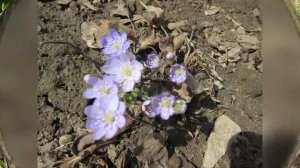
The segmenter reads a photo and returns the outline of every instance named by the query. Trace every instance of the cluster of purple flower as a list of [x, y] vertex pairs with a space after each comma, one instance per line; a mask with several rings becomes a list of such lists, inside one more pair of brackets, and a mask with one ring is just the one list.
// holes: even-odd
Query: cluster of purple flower
[[[133, 90], [136, 83], [140, 82], [142, 72], [144, 67], [140, 62], [136, 60], [135, 55], [129, 52], [130, 42], [128, 41], [126, 33], [119, 33], [113, 29], [108, 35], [104, 36], [101, 42], [103, 47], [102, 52], [110, 57], [106, 60], [106, 64], [101, 67], [101, 69], [105, 74], [102, 79], [88, 75], [84, 76], [84, 81], [92, 87], [86, 89], [83, 94], [86, 99], [95, 99], [92, 105], [86, 107], [84, 111], [88, 118], [86, 124], [86, 128], [92, 131], [96, 141], [102, 138], [112, 138], [117, 132], [121, 128], [125, 126], [126, 122], [125, 116], [126, 106], [119, 98], [119, 92], [127, 93]], [[166, 92], [154, 97], [150, 100], [144, 102], [142, 106], [144, 113], [151, 117], [160, 116], [163, 120], [168, 120], [172, 115], [185, 113], [186, 109], [186, 104], [184, 100], [178, 99], [176, 100], [175, 96], [167, 92]], [[177, 64], [171, 66], [169, 79], [178, 85], [183, 83], [186, 79], [186, 70], [184, 66]], [[145, 66], [151, 69], [156, 69], [160, 67], [160, 57], [156, 54], [149, 54]], [[174, 53], [169, 52], [166, 56], [167, 59], [173, 59]]]
[[177, 114], [183, 114], [186, 110], [187, 107], [185, 101], [181, 99], [178, 99], [176, 100], [175, 96], [174, 96], [168, 92], [165, 92], [161, 94], [152, 98], [151, 100], [148, 100], [143, 103], [142, 108], [143, 112], [150, 117], [153, 117], [160, 116], [162, 119], [167, 120], [171, 117], [170, 116]]
[[85, 82], [92, 86], [86, 90], [83, 95], [88, 99], [94, 99], [94, 103], [91, 105], [86, 107], [84, 111], [88, 118], [86, 124], [86, 128], [92, 131], [96, 141], [102, 138], [112, 138], [117, 133], [118, 129], [124, 127], [126, 123], [126, 120], [124, 114], [126, 110], [125, 103], [119, 100], [119, 87], [123, 93], [133, 91], [135, 83], [140, 81], [143, 68], [142, 64], [136, 60], [134, 55], [128, 51], [130, 44], [127, 38], [127, 34], [125, 33], [119, 34], [114, 28], [110, 33], [103, 38], [101, 42], [103, 47], [102, 53], [110, 56], [103, 67], [101, 68], [105, 75], [102, 79], [88, 75], [84, 77]]

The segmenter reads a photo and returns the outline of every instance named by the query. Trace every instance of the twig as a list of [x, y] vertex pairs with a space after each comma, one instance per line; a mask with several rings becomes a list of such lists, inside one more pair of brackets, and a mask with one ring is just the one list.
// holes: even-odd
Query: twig
[[160, 26], [161, 28], [164, 32], [167, 37], [169, 37], [168, 33], [167, 32], [162, 25]]

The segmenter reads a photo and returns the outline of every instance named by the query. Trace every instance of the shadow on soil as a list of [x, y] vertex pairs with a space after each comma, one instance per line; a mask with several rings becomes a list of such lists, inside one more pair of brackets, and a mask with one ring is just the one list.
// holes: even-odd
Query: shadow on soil
[[230, 168], [242, 168], [240, 167], [247, 168], [262, 168], [263, 166], [262, 153], [262, 135], [257, 134], [252, 132], [241, 132], [233, 137], [230, 141], [227, 149], [227, 153], [230, 159]]

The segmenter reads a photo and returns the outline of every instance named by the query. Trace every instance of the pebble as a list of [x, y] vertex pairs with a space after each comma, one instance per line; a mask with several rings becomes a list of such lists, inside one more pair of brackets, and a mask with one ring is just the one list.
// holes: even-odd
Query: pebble
[[62, 135], [59, 139], [59, 144], [60, 146], [65, 145], [73, 141], [74, 140], [74, 136], [73, 136], [69, 134], [65, 134], [67, 135]]

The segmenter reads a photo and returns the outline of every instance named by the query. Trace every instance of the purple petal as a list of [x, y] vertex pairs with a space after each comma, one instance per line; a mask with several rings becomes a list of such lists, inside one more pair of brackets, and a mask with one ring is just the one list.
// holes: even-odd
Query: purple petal
[[121, 115], [123, 115], [126, 109], [125, 103], [121, 101], [119, 101], [118, 110], [117, 108], [116, 114]]
[[95, 140], [99, 140], [99, 139], [103, 138], [105, 132], [103, 131], [105, 130], [100, 129], [98, 130], [96, 130], [93, 134], [93, 136]]
[[99, 100], [97, 101], [95, 100], [96, 105], [98, 105], [106, 111], [116, 111], [118, 107], [119, 102], [119, 98], [118, 95], [114, 95], [109, 98], [111, 99], [100, 99], [100, 102]]
[[139, 71], [135, 71], [137, 70], [133, 71], [133, 76], [134, 74], [133, 78], [134, 76], [134, 80], [137, 84], [140, 80], [141, 78], [141, 72]]
[[106, 133], [104, 137], [107, 139], [109, 139], [113, 137], [117, 132], [117, 130], [118, 130], [116, 126], [112, 126], [112, 127], [106, 129]]
[[134, 86], [134, 81], [132, 80], [125, 80], [122, 84], [122, 91], [124, 92], [128, 92], [133, 90]]
[[117, 117], [116, 124], [118, 128], [121, 128], [125, 126], [126, 122], [126, 120], [124, 116], [122, 115], [121, 115]]
[[100, 81], [101, 80], [97, 77], [91, 77], [89, 74], [84, 76], [84, 81], [88, 84], [93, 86], [94, 85]]
[[101, 114], [103, 111], [100, 107], [93, 105], [89, 105], [91, 106], [87, 106], [84, 110], [84, 112], [89, 118], [94, 119], [99, 119], [101, 118]]
[[90, 130], [94, 130], [93, 131], [98, 129], [101, 124], [100, 125], [99, 120], [93, 119], [88, 119], [86, 123], [86, 128]]
[[117, 30], [113, 29], [112, 29], [110, 33], [110, 36], [114, 39], [116, 40], [120, 38], [120, 36]]
[[142, 64], [136, 60], [132, 60], [132, 64], [133, 68], [137, 70], [142, 71], [144, 68]]
[[127, 39], [127, 33], [123, 32], [121, 34], [121, 38], [122, 42], [125, 42]]
[[120, 60], [116, 58], [113, 59], [109, 62], [110, 63], [103, 66], [102, 65], [102, 69], [101, 67], [102, 71], [106, 73], [107, 74], [120, 74], [122, 71], [121, 67], [120, 67], [122, 64]]
[[130, 42], [128, 41], [124, 42], [124, 44], [122, 45], [122, 49], [124, 52], [125, 54], [127, 50], [130, 46]]
[[165, 120], [167, 120], [171, 117], [170, 116], [167, 112], [164, 112], [160, 114], [161, 118]]
[[97, 93], [93, 90], [95, 89], [89, 88], [85, 90], [83, 94], [83, 96], [87, 99], [92, 99], [96, 97], [97, 95]]
[[102, 48], [102, 53], [106, 55], [109, 55], [115, 53], [115, 51], [113, 49], [109, 48], [104, 48], [103, 50]]

